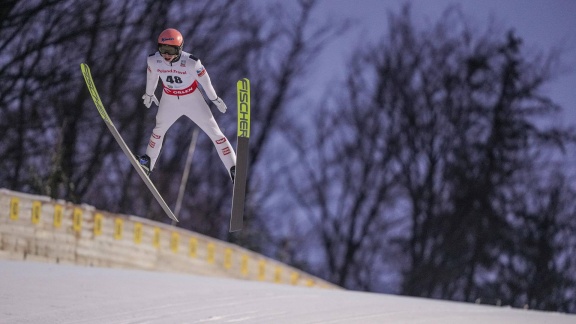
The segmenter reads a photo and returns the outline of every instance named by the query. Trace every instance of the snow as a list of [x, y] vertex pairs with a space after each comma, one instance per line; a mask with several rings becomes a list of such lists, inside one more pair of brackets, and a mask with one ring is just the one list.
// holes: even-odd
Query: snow
[[284, 285], [181, 274], [152, 272], [137, 270], [98, 268], [70, 265], [0, 260], [0, 323], [444, 323], [520, 323], [524, 324], [537, 323], [576, 323], [576, 315], [572, 315], [423, 299], [351, 291], [296, 287]]

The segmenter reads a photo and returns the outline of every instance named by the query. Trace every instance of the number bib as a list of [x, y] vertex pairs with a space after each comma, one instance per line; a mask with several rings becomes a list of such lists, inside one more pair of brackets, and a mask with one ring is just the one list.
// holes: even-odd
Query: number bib
[[189, 54], [183, 52], [181, 56], [180, 60], [169, 65], [164, 60], [157, 52], [156, 55], [153, 59], [148, 61], [149, 67], [159, 76], [162, 81], [165, 94], [180, 96], [186, 95], [194, 92], [198, 86], [196, 71], [199, 64], [202, 69], [204, 69], [200, 62], [191, 58]]

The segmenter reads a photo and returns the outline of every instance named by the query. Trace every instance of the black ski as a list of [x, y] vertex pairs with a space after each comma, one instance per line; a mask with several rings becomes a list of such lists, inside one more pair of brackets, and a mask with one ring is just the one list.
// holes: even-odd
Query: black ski
[[230, 223], [230, 232], [240, 231], [243, 226], [243, 219], [245, 202], [247, 175], [248, 177], [248, 159], [249, 147], [250, 125], [250, 84], [249, 79], [245, 78], [237, 82], [238, 123], [237, 140], [237, 146], [236, 150], [237, 154], [236, 171], [233, 192], [232, 207]]

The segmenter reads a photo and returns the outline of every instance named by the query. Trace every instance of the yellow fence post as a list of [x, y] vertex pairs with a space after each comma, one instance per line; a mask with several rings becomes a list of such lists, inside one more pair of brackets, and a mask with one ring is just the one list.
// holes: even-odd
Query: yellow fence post
[[63, 215], [63, 206], [59, 204], [55, 204], [54, 207], [54, 213], [53, 224], [55, 228], [60, 228], [61, 226]]
[[79, 232], [81, 231], [82, 221], [82, 209], [77, 207], [75, 207], [73, 213], [73, 229], [75, 232]]
[[244, 254], [242, 257], [241, 266], [241, 274], [244, 276], [248, 276], [249, 270], [248, 265], [249, 259], [248, 255]]
[[10, 201], [10, 219], [14, 221], [18, 220], [19, 214], [19, 198], [15, 197], [13, 197]]
[[136, 244], [140, 244], [142, 240], [142, 224], [138, 222], [134, 223], [134, 241]]
[[232, 267], [232, 249], [228, 248], [225, 249], [224, 260], [224, 268], [228, 270]]
[[123, 220], [120, 218], [115, 218], [114, 225], [114, 239], [116, 240], [120, 240], [122, 239], [123, 231]]
[[280, 266], [276, 266], [275, 269], [274, 282], [276, 283], [280, 283], [282, 279], [282, 268]]
[[39, 224], [40, 220], [41, 213], [42, 203], [41, 201], [33, 201], [32, 206], [32, 220], [31, 218], [32, 223], [36, 225]]
[[170, 247], [173, 252], [176, 253], [178, 252], [179, 244], [179, 233], [177, 232], [172, 232], [170, 242]]
[[189, 253], [190, 257], [195, 258], [197, 257], [197, 248], [198, 242], [197, 238], [193, 237], [189, 239]]
[[155, 248], [159, 248], [160, 246], [160, 228], [156, 227], [154, 227], [153, 244], [153, 245]]
[[215, 244], [213, 243], [209, 243], [207, 246], [207, 259], [208, 263], [213, 264], [215, 263]]
[[299, 273], [297, 272], [292, 272], [291, 277], [291, 284], [293, 285], [297, 285], [299, 278]]
[[315, 285], [314, 280], [309, 278], [306, 283], [306, 286], [311, 287]]
[[266, 263], [264, 260], [260, 260], [259, 263], [259, 267], [258, 280], [263, 281], [266, 279]]
[[93, 232], [94, 236], [98, 236], [102, 234], [103, 222], [103, 215], [99, 213], [96, 213], [94, 216], [94, 227]]

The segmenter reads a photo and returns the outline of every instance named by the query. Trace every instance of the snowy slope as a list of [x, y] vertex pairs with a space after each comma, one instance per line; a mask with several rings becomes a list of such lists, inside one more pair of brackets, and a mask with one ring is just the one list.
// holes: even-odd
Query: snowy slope
[[94, 268], [66, 265], [0, 260], [0, 323], [444, 323], [549, 323], [553, 324], [576, 323], [576, 315], [570, 315], [532, 311], [366, 293], [299, 287], [179, 274], [116, 269]]

